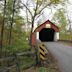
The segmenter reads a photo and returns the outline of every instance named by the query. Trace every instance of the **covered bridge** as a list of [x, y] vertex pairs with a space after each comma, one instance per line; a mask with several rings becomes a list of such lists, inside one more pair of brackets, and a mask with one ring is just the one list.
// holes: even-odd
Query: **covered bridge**
[[59, 39], [59, 28], [53, 23], [49, 20], [47, 20], [47, 21], [43, 23], [35, 29], [35, 30], [32, 34], [32, 38], [31, 42], [32, 40], [32, 45], [35, 45], [38, 39], [39, 40], [43, 42], [54, 41], [60, 40]]

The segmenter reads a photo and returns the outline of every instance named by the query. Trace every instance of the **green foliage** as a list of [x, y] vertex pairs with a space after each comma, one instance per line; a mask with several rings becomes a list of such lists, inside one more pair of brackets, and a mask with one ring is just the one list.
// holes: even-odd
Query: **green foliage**
[[65, 0], [50, 0], [52, 4], [57, 4], [63, 2]]
[[64, 0], [33, 0], [36, 2], [38, 1], [38, 3], [40, 6], [43, 2], [45, 4], [49, 3], [54, 4], [58, 4], [64, 2]]
[[[5, 20], [4, 31], [3, 44], [3, 50], [2, 51], [6, 53], [8, 55], [14, 52], [22, 52], [26, 51], [30, 48], [29, 41], [25, 39], [28, 38], [25, 31], [22, 30], [22, 26], [26, 23], [24, 23], [24, 18], [23, 17], [19, 15], [20, 11], [19, 6], [19, 2], [18, 1], [21, 1], [19, 0], [15, 0], [18, 2], [15, 3], [15, 9], [14, 7], [15, 10], [14, 15], [15, 13], [14, 18], [14, 19], [12, 27], [12, 32], [11, 39], [11, 43], [9, 46], [9, 34], [10, 30], [11, 26], [10, 28], [12, 20], [13, 8], [13, 0], [6, 0], [6, 4], [5, 15]], [[2, 25], [3, 19], [2, 20], [3, 14], [3, 10], [1, 14], [0, 12], [0, 25]], [[1, 29], [0, 27], [0, 31], [1, 33]]]
[[47, 72], [46, 68], [42, 67], [40, 67], [38, 71], [39, 72]]
[[66, 26], [68, 25], [68, 21], [64, 13], [64, 9], [59, 9], [54, 15], [52, 19], [52, 21], [60, 27], [60, 32], [65, 33], [66, 31]]

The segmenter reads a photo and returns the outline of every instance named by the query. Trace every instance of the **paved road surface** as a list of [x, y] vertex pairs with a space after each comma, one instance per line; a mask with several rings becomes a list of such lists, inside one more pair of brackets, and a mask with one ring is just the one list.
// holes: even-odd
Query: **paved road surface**
[[58, 42], [48, 42], [44, 44], [46, 45], [46, 46], [51, 52], [58, 61], [59, 66], [62, 71], [63, 72], [72, 72], [72, 46], [70, 46], [64, 45]]

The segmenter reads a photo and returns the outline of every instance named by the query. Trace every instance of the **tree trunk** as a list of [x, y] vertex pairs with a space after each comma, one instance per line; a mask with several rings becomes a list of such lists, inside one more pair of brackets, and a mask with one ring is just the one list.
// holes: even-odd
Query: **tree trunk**
[[10, 46], [11, 42], [12, 32], [12, 28], [14, 20], [14, 14], [15, 10], [14, 7], [15, 9], [15, 4], [16, 0], [14, 0], [13, 4], [13, 8], [12, 19], [11, 23], [9, 36], [9, 41], [8, 43]]
[[1, 35], [0, 46], [0, 58], [2, 55], [2, 51], [3, 45], [3, 41], [4, 29], [5, 18], [5, 14], [6, 4], [6, 0], [4, 0], [4, 11], [3, 18], [3, 22], [1, 28]]

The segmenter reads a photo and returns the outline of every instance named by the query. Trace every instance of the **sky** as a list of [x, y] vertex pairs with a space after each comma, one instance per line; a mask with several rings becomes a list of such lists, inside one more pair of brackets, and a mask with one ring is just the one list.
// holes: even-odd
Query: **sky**
[[[58, 9], [63, 8], [67, 11], [66, 15], [70, 20], [71, 22], [71, 26], [72, 24], [72, 0], [68, 0], [68, 3], [67, 1], [65, 6], [60, 5], [60, 4], [56, 6], [55, 7], [51, 6], [51, 9], [45, 8], [43, 11], [43, 16], [39, 16], [41, 17], [39, 19], [35, 21], [35, 29], [37, 26], [37, 24], [39, 20], [41, 20], [41, 24], [42, 23], [47, 20], [49, 20], [47, 19], [51, 20], [54, 14], [57, 10]], [[23, 10], [21, 10], [21, 14], [24, 18], [26, 15], [25, 9]], [[26, 3], [26, 0], [23, 0], [24, 3]], [[52, 13], [51, 11], [52, 8]], [[33, 7], [33, 6], [32, 5], [32, 7]], [[69, 16], [67, 16], [67, 15], [68, 15]], [[43, 19], [43, 17], [44, 17], [44, 18]]]

